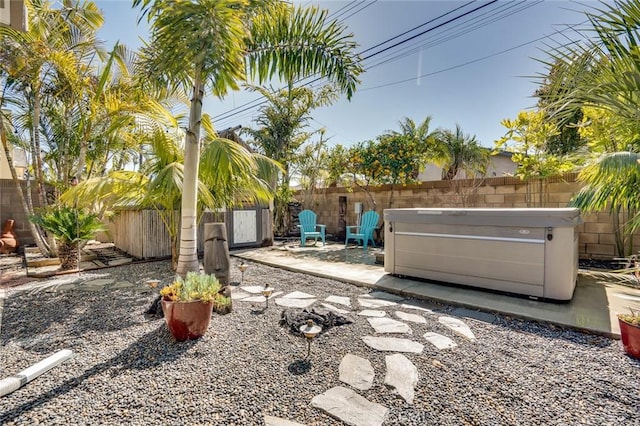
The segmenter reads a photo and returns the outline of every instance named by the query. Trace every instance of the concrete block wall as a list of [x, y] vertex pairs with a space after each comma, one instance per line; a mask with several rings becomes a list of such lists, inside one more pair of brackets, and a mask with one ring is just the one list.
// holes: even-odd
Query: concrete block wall
[[[471, 180], [454, 182], [454, 188], [450, 182], [440, 181], [424, 182], [419, 184], [395, 187], [391, 196], [391, 186], [387, 185], [370, 189], [376, 203], [375, 209], [381, 214], [385, 208], [431, 207], [435, 208], [452, 207], [503, 208], [548, 207], [566, 207], [571, 199], [581, 189], [581, 184], [576, 181], [577, 174], [568, 174], [561, 177], [554, 177], [542, 182], [533, 180], [527, 183], [515, 177], [500, 177], [486, 178], [480, 184]], [[355, 203], [361, 202], [365, 211], [374, 208], [365, 192], [357, 188], [350, 190], [343, 188], [326, 188], [318, 192], [304, 207], [314, 210], [318, 215], [318, 222], [327, 225], [327, 233], [334, 235], [339, 235], [339, 196], [346, 196], [347, 200], [346, 216], [347, 226], [356, 224]], [[614, 226], [609, 212], [583, 214], [584, 223], [578, 227], [580, 258], [609, 259], [616, 257], [615, 247]], [[635, 236], [632, 253], [640, 253], [640, 236]], [[465, 203], [459, 193], [466, 193]], [[627, 217], [621, 216], [621, 224]]]
[[[11, 219], [15, 220], [14, 229], [17, 235], [19, 246], [30, 245], [34, 243], [29, 227], [28, 217], [22, 206], [13, 180], [9, 179], [0, 179], [0, 226], [2, 226], [7, 219]], [[33, 197], [35, 203], [38, 197]]]

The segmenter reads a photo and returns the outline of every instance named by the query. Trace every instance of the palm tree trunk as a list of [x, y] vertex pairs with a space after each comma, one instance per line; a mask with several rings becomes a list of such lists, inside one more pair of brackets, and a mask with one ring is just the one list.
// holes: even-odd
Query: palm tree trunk
[[[0, 137], [12, 177], [18, 195], [23, 209], [27, 214], [32, 215], [34, 209], [30, 209], [21, 186], [13, 163], [13, 159], [9, 148], [4, 125], [4, 118], [0, 115]], [[29, 227], [35, 242], [39, 250], [45, 255], [50, 255], [50, 252], [36, 225], [29, 220]]]
[[43, 174], [43, 167], [41, 153], [41, 149], [39, 133], [39, 126], [41, 111], [40, 96], [38, 92], [38, 88], [32, 86], [33, 94], [33, 121], [32, 126], [33, 152], [35, 164], [35, 175], [38, 191], [40, 205], [43, 207], [47, 206], [46, 191]]
[[59, 251], [58, 255], [60, 260], [60, 268], [63, 270], [77, 270], [79, 266], [80, 250], [79, 243], [77, 242], [73, 243], [61, 242], [59, 246]]
[[190, 271], [199, 271], [199, 264], [197, 254], [197, 190], [200, 147], [200, 130], [204, 89], [200, 71], [196, 68], [196, 76], [194, 80], [194, 84], [189, 116], [189, 127], [186, 133], [185, 144], [183, 190], [181, 206], [181, 230], [178, 263], [176, 273], [184, 277]]

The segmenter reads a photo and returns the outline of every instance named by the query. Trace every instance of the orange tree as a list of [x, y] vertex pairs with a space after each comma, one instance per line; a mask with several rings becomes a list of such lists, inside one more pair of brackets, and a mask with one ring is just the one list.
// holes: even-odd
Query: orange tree
[[369, 189], [371, 185], [391, 184], [391, 194], [388, 206], [392, 206], [394, 190], [397, 185], [405, 185], [416, 182], [419, 173], [427, 158], [428, 148], [426, 139], [416, 139], [403, 134], [395, 133], [388, 133], [378, 137], [375, 141], [367, 141], [356, 144], [347, 151], [346, 169], [350, 174], [354, 184], [366, 193], [375, 211], [377, 204]]

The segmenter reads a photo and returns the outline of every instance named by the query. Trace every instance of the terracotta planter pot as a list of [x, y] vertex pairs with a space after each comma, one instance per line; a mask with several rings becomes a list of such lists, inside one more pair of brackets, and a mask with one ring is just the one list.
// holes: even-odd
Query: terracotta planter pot
[[0, 253], [7, 254], [15, 252], [18, 246], [17, 236], [13, 230], [14, 226], [14, 220], [10, 219], [5, 221], [2, 230], [0, 234]]
[[173, 336], [178, 341], [184, 341], [188, 339], [197, 339], [204, 335], [209, 325], [212, 313], [213, 303], [204, 303], [199, 301], [187, 302], [174, 302], [162, 300], [162, 308], [165, 320], [169, 330]]
[[621, 333], [621, 337], [624, 349], [627, 354], [637, 359], [640, 359], [640, 327], [630, 324], [618, 318]]

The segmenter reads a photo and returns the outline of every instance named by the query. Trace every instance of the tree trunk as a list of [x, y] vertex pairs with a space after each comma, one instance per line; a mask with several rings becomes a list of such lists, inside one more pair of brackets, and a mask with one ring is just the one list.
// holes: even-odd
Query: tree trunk
[[40, 111], [41, 113], [40, 97], [38, 92], [38, 88], [32, 86], [34, 99], [33, 100], [33, 122], [32, 127], [33, 151], [35, 166], [35, 176], [38, 192], [40, 205], [43, 207], [47, 206], [46, 191], [44, 182], [43, 169], [39, 131]]
[[199, 264], [197, 254], [197, 190], [200, 149], [200, 131], [204, 90], [200, 69], [196, 69], [196, 76], [194, 84], [189, 115], [189, 127], [186, 133], [185, 141], [184, 172], [183, 191], [181, 203], [181, 228], [178, 264], [176, 273], [184, 277], [190, 271], [199, 271]]
[[[9, 166], [13, 181], [23, 209], [27, 214], [32, 215], [34, 209], [30, 209], [24, 194], [13, 163], [13, 159], [9, 148], [4, 125], [4, 117], [0, 115], [0, 138]], [[29, 227], [33, 238], [38, 248], [44, 256], [45, 255], [50, 256], [51, 254], [35, 224], [29, 221]]]
[[63, 270], [77, 270], [79, 266], [79, 256], [80, 254], [79, 243], [67, 243], [61, 242], [59, 245], [58, 255], [60, 260], [61, 268]]

